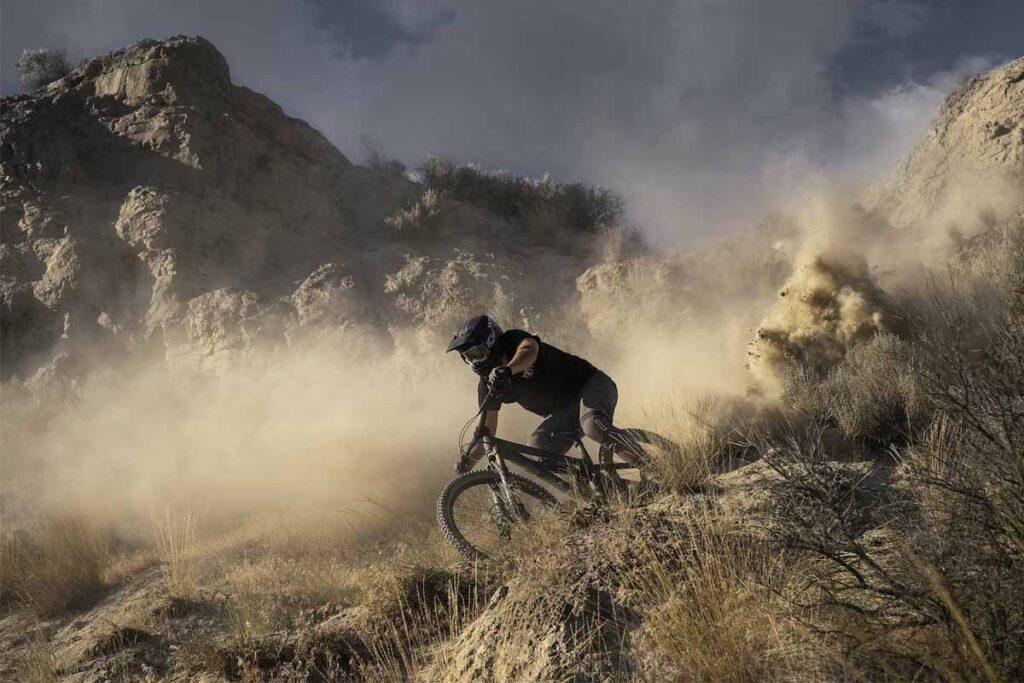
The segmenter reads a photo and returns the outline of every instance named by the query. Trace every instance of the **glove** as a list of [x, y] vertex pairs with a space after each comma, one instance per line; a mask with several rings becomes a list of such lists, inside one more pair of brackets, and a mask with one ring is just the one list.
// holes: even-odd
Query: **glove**
[[488, 385], [491, 392], [496, 398], [500, 397], [508, 391], [511, 381], [511, 372], [509, 368], [505, 366], [498, 366], [491, 371], [488, 380]]
[[474, 462], [470, 459], [464, 456], [462, 456], [456, 464], [455, 469], [456, 474], [462, 474], [467, 472], [473, 468]]

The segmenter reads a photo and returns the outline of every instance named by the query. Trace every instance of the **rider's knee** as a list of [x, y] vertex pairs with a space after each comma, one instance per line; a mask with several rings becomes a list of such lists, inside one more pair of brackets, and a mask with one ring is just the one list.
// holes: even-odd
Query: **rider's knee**
[[609, 432], [612, 428], [612, 422], [605, 414], [596, 411], [589, 412], [582, 416], [581, 421], [581, 426], [585, 435], [596, 442], [602, 443]]

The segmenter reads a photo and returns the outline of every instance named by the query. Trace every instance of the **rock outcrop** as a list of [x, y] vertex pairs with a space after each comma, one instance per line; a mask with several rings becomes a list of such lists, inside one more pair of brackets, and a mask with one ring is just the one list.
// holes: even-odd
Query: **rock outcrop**
[[942, 221], [960, 229], [969, 229], [980, 221], [990, 223], [1009, 215], [1024, 199], [1024, 63], [1023, 57], [991, 71], [968, 78], [947, 98], [923, 141], [896, 173], [892, 180], [869, 198], [868, 205], [884, 214], [895, 227], [903, 227], [930, 221]]
[[[353, 164], [322, 135], [257, 92], [232, 84], [227, 62], [208, 41], [178, 36], [161, 42], [148, 40], [90, 61], [36, 94], [3, 98], [0, 108], [0, 379], [29, 378], [61, 357], [94, 360], [144, 352], [207, 369], [246, 354], [250, 345], [289, 345], [314, 336], [334, 342], [361, 337], [378, 349], [407, 334], [432, 344], [456, 321], [482, 309], [495, 312], [508, 325], [531, 325], [546, 335], [545, 321], [569, 312], [582, 336], [605, 341], [626, 323], [717, 324], [715, 317], [738, 300], [760, 303], [790, 275], [797, 228], [789, 220], [773, 221], [704, 253], [662, 257], [643, 249], [602, 257], [596, 232], [582, 236], [543, 211], [500, 214], [491, 205], [466, 202], [413, 181], [390, 167], [373, 169]], [[977, 224], [991, 224], [1024, 202], [1024, 59], [966, 81], [946, 102], [928, 136], [890, 182], [866, 200], [868, 210], [897, 226], [927, 224], [969, 232]]]
[[[554, 256], [541, 253], [542, 242], [504, 218], [456, 201], [445, 201], [429, 235], [399, 231], [387, 219], [422, 196], [424, 188], [392, 170], [376, 171], [353, 164], [310, 125], [288, 116], [268, 98], [231, 82], [227, 62], [207, 40], [178, 36], [162, 42], [146, 41], [88, 62], [36, 94], [4, 98], [0, 110], [0, 229], [0, 307], [3, 313], [2, 378], [27, 378], [59, 356], [125, 354], [144, 349], [202, 366], [215, 365], [258, 338], [285, 344], [305, 336], [305, 329], [371, 330], [385, 338], [393, 327], [411, 324], [437, 329], [503, 297], [529, 308], [543, 307], [554, 287], [573, 292], [573, 278], [585, 269], [584, 255]], [[539, 287], [524, 272], [541, 273]], [[513, 282], [530, 283], [521, 296]]]

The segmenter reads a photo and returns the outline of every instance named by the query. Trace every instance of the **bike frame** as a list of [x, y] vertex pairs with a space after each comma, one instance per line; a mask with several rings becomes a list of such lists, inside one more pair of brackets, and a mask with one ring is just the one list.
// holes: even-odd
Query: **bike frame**
[[[506, 488], [507, 462], [517, 466], [564, 494], [569, 495], [581, 495], [589, 499], [601, 494], [595, 485], [599, 470], [591, 458], [579, 434], [573, 436], [573, 445], [582, 455], [577, 458], [497, 438], [486, 426], [486, 410], [481, 410], [475, 438], [466, 452], [470, 452], [482, 441], [487, 454], [489, 466], [497, 470]], [[626, 469], [633, 466], [625, 463], [614, 463], [613, 469]], [[570, 477], [568, 482], [559, 475]]]

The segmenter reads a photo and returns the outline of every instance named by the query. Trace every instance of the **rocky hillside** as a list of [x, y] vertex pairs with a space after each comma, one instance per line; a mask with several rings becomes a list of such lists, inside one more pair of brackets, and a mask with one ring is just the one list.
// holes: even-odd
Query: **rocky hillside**
[[[144, 351], [202, 367], [216, 365], [256, 343], [286, 344], [312, 329], [369, 331], [374, 340], [388, 342], [390, 329], [411, 322], [432, 330], [500, 298], [509, 310], [545, 306], [552, 288], [571, 293], [575, 276], [585, 269], [586, 249], [552, 249], [552, 235], [518, 217], [504, 216], [443, 196], [428, 208], [436, 235], [404, 229], [388, 217], [414, 206], [424, 189], [399, 173], [356, 166], [308, 124], [290, 117], [266, 97], [231, 82], [228, 64], [211, 44], [200, 38], [179, 37], [160, 42], [146, 41], [90, 61], [38, 94], [4, 98], [0, 107], [0, 221], [0, 306], [3, 312], [3, 378], [29, 378], [41, 368], [71, 372], [76, 360]], [[541, 281], [523, 286], [522, 271], [526, 263]]]
[[[605, 340], [626, 320], [686, 325], [716, 317], [734, 301], [763, 305], [766, 294], [776, 292], [790, 270], [799, 231], [790, 219], [770, 219], [747, 235], [699, 254], [650, 259], [620, 235], [602, 238], [596, 225], [580, 226], [549, 206], [503, 209], [486, 188], [468, 193], [458, 172], [438, 192], [388, 168], [368, 168], [352, 163], [319, 133], [252, 90], [231, 84], [228, 64], [211, 44], [200, 38], [179, 37], [160, 42], [146, 41], [90, 61], [37, 94], [4, 98], [0, 109], [0, 308], [3, 313], [1, 378], [73, 376], [96, 360], [143, 354], [202, 369], [216, 369], [259, 348], [286, 346], [313, 335], [351, 344], [353, 349], [385, 348], [407, 329], [436, 343], [439, 333], [474, 310], [491, 309], [510, 324], [541, 324], [552, 313], [570, 308], [579, 330]], [[1018, 203], [1024, 170], [1024, 61], [1020, 60], [965, 82], [945, 103], [926, 139], [888, 184], [868, 197], [866, 207], [895, 226], [944, 223], [965, 233], [1009, 215]]]
[[1021, 203], [1021, 188], [1024, 184], [1024, 59], [1018, 59], [986, 73], [976, 75], [961, 83], [942, 105], [925, 138], [890, 181], [869, 200], [869, 204], [884, 214], [894, 226], [899, 227], [937, 220], [970, 224], [981, 213], [990, 223], [1006, 215]]

